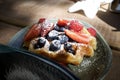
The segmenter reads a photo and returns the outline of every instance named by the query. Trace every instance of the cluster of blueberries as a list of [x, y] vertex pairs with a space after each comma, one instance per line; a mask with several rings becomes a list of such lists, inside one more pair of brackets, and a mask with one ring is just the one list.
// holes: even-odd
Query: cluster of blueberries
[[48, 33], [46, 37], [40, 37], [37, 42], [34, 46], [35, 49], [44, 47], [45, 43], [46, 45], [46, 40], [51, 41], [49, 49], [51, 51], [56, 51], [60, 49], [62, 44], [64, 44], [64, 48], [66, 51], [74, 54], [75, 51], [73, 50], [72, 46], [73, 45], [67, 42], [71, 40], [68, 36], [65, 35], [64, 29], [66, 29], [66, 27], [60, 27], [57, 25], [55, 25], [54, 29]]

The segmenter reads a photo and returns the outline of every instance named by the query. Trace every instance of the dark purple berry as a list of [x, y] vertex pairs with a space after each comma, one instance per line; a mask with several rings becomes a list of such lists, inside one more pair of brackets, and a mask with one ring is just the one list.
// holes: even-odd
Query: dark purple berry
[[50, 45], [49, 50], [52, 51], [56, 51], [60, 49], [61, 45], [61, 44], [59, 40], [53, 40]]
[[44, 37], [40, 37], [37, 42], [38, 43], [34, 44], [34, 49], [45, 47], [44, 46], [46, 42], [46, 39]]
[[62, 32], [64, 32], [65, 28], [66, 27], [60, 27], [56, 25], [54, 28], [56, 30]]
[[64, 49], [68, 52], [74, 54], [75, 52], [72, 47], [72, 44], [68, 43], [65, 43], [64, 45]]
[[69, 43], [65, 43], [64, 45], [64, 49], [66, 50], [70, 50], [68, 49], [72, 48], [72, 45]]
[[52, 40], [57, 39], [57, 38], [59, 34], [59, 32], [55, 30], [52, 30], [52, 31], [48, 33], [47, 39], [50, 40]]
[[35, 44], [34, 45], [34, 49], [40, 48], [40, 47], [37, 43]]
[[62, 45], [63, 44], [67, 42], [68, 42], [69, 38], [65, 35], [59, 35], [58, 37], [58, 41], [59, 39]]
[[75, 54], [75, 52], [72, 48], [67, 51], [70, 53]]

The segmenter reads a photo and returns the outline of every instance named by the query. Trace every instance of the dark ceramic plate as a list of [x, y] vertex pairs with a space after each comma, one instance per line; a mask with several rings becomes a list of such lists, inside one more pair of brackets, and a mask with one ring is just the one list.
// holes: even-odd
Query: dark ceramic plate
[[[108, 45], [104, 39], [97, 30], [97, 37], [96, 35], [97, 41], [97, 50], [95, 50], [95, 55], [93, 57], [89, 58], [84, 57], [84, 59], [81, 64], [77, 66], [69, 65], [68, 64], [68, 68], [78, 77], [82, 79], [80, 80], [98, 80], [103, 79], [108, 72], [111, 65], [112, 58], [112, 54], [111, 50]], [[22, 48], [21, 45], [22, 45], [24, 36], [29, 29], [29, 27], [27, 27], [23, 29], [16, 34], [11, 40], [8, 45], [12, 47], [21, 48]], [[83, 23], [86, 28], [91, 27], [95, 28], [93, 26], [83, 21], [79, 21]], [[51, 19], [51, 23], [52, 22], [56, 23], [57, 19]]]

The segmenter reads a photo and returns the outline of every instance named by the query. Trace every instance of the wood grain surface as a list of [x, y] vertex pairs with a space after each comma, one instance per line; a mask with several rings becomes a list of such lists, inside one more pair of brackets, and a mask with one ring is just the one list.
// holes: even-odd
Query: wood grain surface
[[17, 27], [13, 25], [8, 24], [1, 22], [0, 23], [0, 44], [5, 44], [6, 45], [15, 34], [20, 30], [22, 29], [19, 27]]

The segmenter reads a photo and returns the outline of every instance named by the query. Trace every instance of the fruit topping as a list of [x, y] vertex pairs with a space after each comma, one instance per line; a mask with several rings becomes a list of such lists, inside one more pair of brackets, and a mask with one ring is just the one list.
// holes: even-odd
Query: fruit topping
[[85, 36], [80, 36], [80, 35], [72, 31], [65, 29], [67, 30], [64, 30], [66, 35], [75, 41], [81, 43], [88, 44], [89, 42], [89, 38], [83, 37]]
[[61, 44], [59, 40], [53, 40], [50, 45], [49, 50], [52, 51], [56, 51], [60, 49], [61, 45]]
[[58, 26], [63, 27], [67, 26], [69, 22], [68, 20], [63, 19], [59, 19], [57, 23]]
[[26, 34], [24, 38], [24, 41], [29, 41], [34, 38], [39, 36], [41, 31], [41, 25], [36, 23], [37, 24], [33, 24], [32, 26]]
[[76, 20], [71, 20], [69, 25], [69, 29], [74, 31], [77, 32], [81, 31], [83, 29], [83, 25]]
[[42, 23], [47, 19], [43, 18], [40, 18], [38, 22], [38, 23]]
[[65, 30], [65, 27], [60, 27], [57, 25], [53, 28], [56, 30], [62, 32]]
[[44, 47], [45, 43], [46, 43], [46, 39], [44, 37], [40, 37], [37, 41], [37, 42], [34, 46], [35, 49]]
[[54, 24], [50, 22], [47, 20], [45, 20], [42, 24], [41, 33], [41, 37], [42, 37], [46, 36], [48, 32], [52, 30], [54, 28]]
[[59, 34], [59, 32], [55, 30], [53, 30], [49, 32], [47, 38], [48, 40], [52, 40], [57, 39], [57, 38]]
[[41, 46], [42, 47], [45, 45], [46, 41], [46, 39], [44, 37], [40, 37], [37, 42], [37, 44]]
[[88, 32], [93, 36], [96, 36], [96, 33], [95, 28], [94, 30], [91, 26], [90, 28], [87, 28]]
[[41, 47], [37, 44], [34, 44], [34, 49], [37, 49]]
[[58, 41], [59, 39], [62, 45], [63, 44], [67, 42], [68, 42], [69, 38], [65, 35], [59, 35], [58, 37]]
[[72, 44], [68, 43], [65, 43], [64, 46], [64, 48], [67, 52], [72, 53], [74, 54], [75, 52], [72, 47]]

